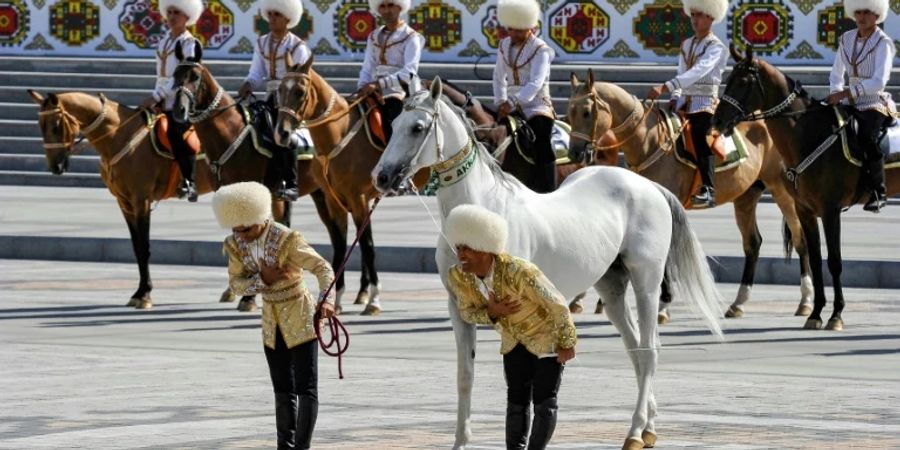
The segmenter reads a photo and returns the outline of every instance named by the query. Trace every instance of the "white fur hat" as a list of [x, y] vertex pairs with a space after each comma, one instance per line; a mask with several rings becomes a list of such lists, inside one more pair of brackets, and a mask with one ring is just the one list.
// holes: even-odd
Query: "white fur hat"
[[268, 18], [266, 12], [270, 10], [274, 10], [280, 13], [289, 19], [288, 29], [294, 28], [301, 20], [304, 10], [301, 0], [262, 0], [259, 9], [261, 12], [261, 16], [268, 22]]
[[445, 233], [452, 246], [464, 245], [474, 250], [496, 254], [505, 252], [508, 235], [508, 228], [507, 221], [499, 215], [480, 206], [471, 204], [466, 204], [455, 207], [446, 218], [444, 224]]
[[539, 4], [534, 0], [498, 0], [497, 14], [500, 23], [504, 28], [523, 30], [537, 27], [541, 12]]
[[728, 0], [683, 0], [683, 10], [689, 17], [692, 10], [699, 11], [713, 18], [713, 23], [716, 24], [722, 22], [726, 16], [728, 9]]
[[377, 15], [378, 13], [378, 7], [383, 3], [395, 4], [401, 7], [401, 15], [405, 14], [410, 8], [410, 0], [369, 0], [369, 4], [371, 11]]
[[863, 10], [868, 10], [878, 15], [878, 19], [877, 23], [882, 23], [886, 18], [889, 6], [889, 0], [844, 0], [845, 17], [852, 20], [856, 11]]
[[204, 10], [204, 6], [202, 0], [159, 0], [159, 10], [164, 18], [166, 10], [170, 7], [174, 7], [184, 13], [188, 18], [186, 25], [191, 26], [197, 22]]
[[241, 182], [227, 185], [219, 189], [214, 195], [212, 202], [213, 209], [218, 222], [224, 228], [246, 227], [263, 223], [271, 217], [271, 194], [267, 187], [257, 182]]

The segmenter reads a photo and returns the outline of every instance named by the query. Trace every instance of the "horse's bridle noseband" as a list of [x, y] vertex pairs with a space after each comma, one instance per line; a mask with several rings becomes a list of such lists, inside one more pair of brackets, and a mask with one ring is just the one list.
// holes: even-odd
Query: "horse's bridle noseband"
[[[198, 123], [206, 120], [215, 114], [225, 109], [217, 109], [225, 93], [221, 86], [216, 83], [216, 93], [212, 101], [208, 107], [199, 112], [194, 111], [196, 103], [195, 92], [199, 92], [203, 84], [203, 78], [200, 76], [193, 91], [186, 88], [187, 83], [182, 83], [174, 92], [175, 95], [182, 94], [188, 97], [190, 104], [190, 108], [188, 112], [188, 121], [191, 123]], [[203, 71], [208, 71], [201, 63], [194, 61], [182, 61], [177, 66], [195, 67], [199, 68]]]
[[[50, 150], [62, 148], [66, 150], [67, 157], [79, 151], [74, 147], [83, 141], [89, 134], [97, 129], [107, 118], [106, 98], [101, 94], [99, 97], [101, 104], [100, 112], [96, 118], [90, 124], [85, 127], [81, 128], [78, 120], [63, 108], [61, 103], [54, 108], [38, 112], [39, 117], [55, 114], [59, 114], [63, 129], [63, 138], [61, 142], [51, 143], [43, 143], [44, 150]], [[77, 128], [79, 132], [73, 131], [73, 128]]]
[[[720, 99], [738, 112], [738, 115], [731, 119], [726, 125], [726, 129], [732, 128], [739, 122], [760, 120], [772, 118], [781, 116], [783, 111], [789, 108], [797, 98], [803, 94], [803, 89], [800, 83], [786, 76], [787, 81], [791, 84], [791, 92], [782, 102], [773, 107], [758, 113], [751, 113], [746, 111], [743, 106], [746, 100], [752, 93], [753, 89], [748, 90], [744, 95], [743, 101], [738, 100], [728, 94], [723, 94]], [[760, 77], [758, 65], [755, 60], [742, 63], [748, 67], [745, 69], [750, 77], [755, 81], [755, 85], [759, 88], [761, 98], [765, 98], [765, 90]], [[737, 73], [733, 71], [726, 85], [726, 92]], [[740, 63], [734, 67], [738, 69], [741, 65]]]

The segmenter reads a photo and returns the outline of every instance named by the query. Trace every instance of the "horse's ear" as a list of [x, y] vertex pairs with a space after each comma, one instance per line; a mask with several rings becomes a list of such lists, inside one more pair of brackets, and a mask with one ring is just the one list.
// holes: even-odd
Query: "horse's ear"
[[430, 90], [431, 96], [433, 100], [437, 100], [442, 94], [442, 82], [440, 76], [436, 76], [433, 80], [431, 84], [431, 88]]
[[203, 53], [203, 49], [201, 44], [199, 41], [195, 41], [193, 47], [193, 56], [189, 59], [197, 63], [201, 62]]
[[579, 84], [579, 81], [574, 71], [573, 71], [571, 72], [570, 73], [570, 80], [571, 86], [573, 90], [577, 88]]
[[314, 57], [315, 56], [311, 55], [310, 56], [306, 62], [298, 69], [298, 73], [299, 72], [307, 75], [312, 67], [314, 61]]
[[737, 50], [734, 44], [732, 43], [730, 44], [729, 45], [729, 51], [731, 55], [735, 62], [739, 62], [743, 60], [743, 58]]
[[177, 60], [180, 61], [184, 61], [184, 56], [183, 47], [182, 49], [181, 41], [176, 42], [175, 51], [175, 55]]
[[33, 101], [35, 103], [39, 105], [43, 104], [44, 100], [44, 97], [39, 93], [38, 92], [31, 89], [27, 89], [27, 92]]
[[587, 85], [592, 87], [595, 83], [595, 79], [594, 74], [592, 68], [589, 68], [588, 71]]
[[54, 93], [48, 93], [47, 98], [48, 103], [50, 106], [54, 106], [54, 107], [59, 105], [59, 100], [58, 96]]
[[407, 96], [411, 96], [423, 89], [422, 88], [422, 81], [417, 74], [412, 74], [410, 77], [409, 82], [407, 86]]
[[752, 61], [754, 56], [753, 53], [753, 49], [751, 46], [747, 46], [745, 54], [745, 58], [751, 61]]

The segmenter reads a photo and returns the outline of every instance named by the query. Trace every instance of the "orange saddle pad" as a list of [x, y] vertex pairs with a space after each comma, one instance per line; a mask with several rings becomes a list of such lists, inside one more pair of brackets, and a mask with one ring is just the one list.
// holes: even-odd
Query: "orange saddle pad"
[[375, 100], [371, 96], [366, 99], [367, 108], [369, 109], [368, 118], [368, 122], [370, 133], [372, 136], [385, 145], [386, 145], [386, 138], [382, 126], [382, 117], [380, 108], [378, 108]]
[[[168, 126], [168, 117], [162, 114], [158, 116], [155, 126], [157, 140], [167, 152], [172, 152], [172, 146], [167, 134]], [[193, 127], [190, 127], [185, 133], [183, 137], [189, 148], [194, 155], [200, 153], [201, 147], [199, 139]]]
[[[694, 144], [691, 131], [692, 124], [682, 116], [682, 120], [686, 121], [683, 132], [685, 147], [686, 151], [696, 159], [697, 155]], [[717, 135], [710, 145], [712, 152], [717, 156], [719, 160], [724, 160], [726, 156], [726, 151], [724, 141], [722, 135]]]

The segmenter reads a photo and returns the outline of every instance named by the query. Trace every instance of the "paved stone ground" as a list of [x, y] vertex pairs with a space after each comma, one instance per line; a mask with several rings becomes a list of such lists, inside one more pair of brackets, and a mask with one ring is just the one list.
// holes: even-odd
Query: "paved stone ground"
[[[133, 265], [0, 260], [0, 382], [5, 388], [0, 399], [0, 448], [116, 448], [270, 448], [274, 446], [273, 400], [261, 344], [258, 313], [235, 313], [233, 304], [215, 303], [226, 281], [221, 268], [155, 266], [155, 309], [137, 312], [122, 306], [135, 283]], [[660, 449], [900, 448], [900, 305], [897, 291], [846, 289], [845, 332], [801, 331], [802, 319], [791, 316], [796, 304], [796, 287], [757, 286], [745, 318], [726, 322], [727, 343], [716, 345], [697, 319], [675, 304], [673, 323], [662, 328], [663, 347], [655, 387], [660, 413], [657, 427]], [[320, 392], [322, 405], [313, 447], [324, 449], [415, 449], [448, 448], [452, 445], [456, 411], [454, 342], [446, 312], [446, 300], [436, 275], [383, 274], [385, 314], [377, 317], [344, 316], [352, 337], [344, 365], [346, 380], [338, 380], [335, 360], [320, 354]], [[580, 338], [578, 359], [567, 367], [561, 393], [560, 421], [551, 449], [616, 449], [624, 439], [636, 394], [633, 372], [615, 330], [603, 316], [577, 315]], [[479, 330], [472, 449], [503, 448], [504, 390], [498, 335], [490, 329]], [[732, 299], [737, 286], [719, 285], [725, 298]]]

